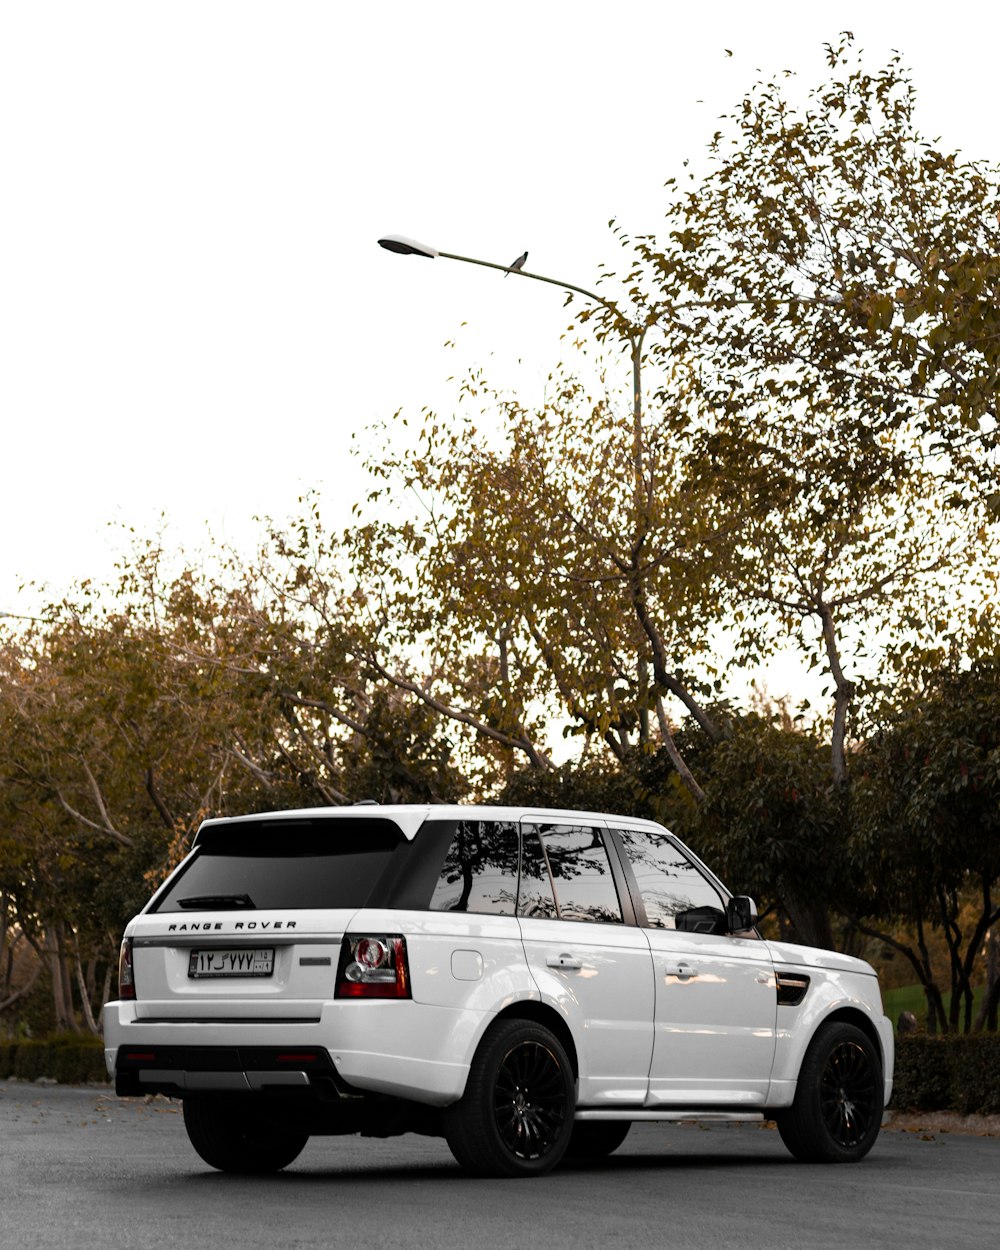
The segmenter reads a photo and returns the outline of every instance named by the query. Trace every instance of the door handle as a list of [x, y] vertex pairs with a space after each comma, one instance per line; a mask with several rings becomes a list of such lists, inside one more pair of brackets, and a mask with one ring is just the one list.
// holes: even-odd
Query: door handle
[[548, 967], [561, 969], [578, 970], [582, 968], [582, 961], [578, 958], [568, 953], [564, 953], [557, 955], [547, 956], [546, 963]]
[[665, 969], [665, 974], [683, 980], [694, 978], [698, 975], [697, 969], [689, 964], [682, 962], [674, 966], [667, 966]]

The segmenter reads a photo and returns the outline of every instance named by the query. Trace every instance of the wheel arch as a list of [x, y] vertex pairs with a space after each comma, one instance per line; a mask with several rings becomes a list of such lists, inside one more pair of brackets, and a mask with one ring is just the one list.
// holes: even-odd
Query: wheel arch
[[536, 1000], [523, 1000], [509, 1005], [497, 1014], [491, 1024], [508, 1019], [524, 1019], [548, 1028], [558, 1039], [569, 1057], [575, 1079], [579, 1077], [579, 1064], [577, 1051], [572, 1034], [565, 1020], [554, 1008]]
[[[859, 1029], [874, 1047], [883, 1071], [886, 1103], [891, 1095], [894, 1055], [892, 1028], [888, 1019], [875, 1017], [852, 998], [840, 996], [835, 997], [821, 986], [817, 999], [810, 1005], [808, 994], [803, 1009], [779, 1008], [779, 1023], [775, 1059], [768, 1096], [768, 1106], [775, 1109], [790, 1106], [793, 1100], [800, 1071], [812, 1044], [821, 1029], [828, 1023], [847, 1023]], [[790, 1020], [785, 1027], [781, 1027], [780, 1012], [788, 1010], [808, 1010], [808, 1016]]]
[[813, 1034], [826, 1024], [833, 1022], [842, 1022], [850, 1024], [860, 1029], [872, 1043], [876, 1047], [884, 1074], [887, 1060], [880, 1035], [872, 1020], [863, 1011], [847, 1006], [839, 1008], [822, 1018]]

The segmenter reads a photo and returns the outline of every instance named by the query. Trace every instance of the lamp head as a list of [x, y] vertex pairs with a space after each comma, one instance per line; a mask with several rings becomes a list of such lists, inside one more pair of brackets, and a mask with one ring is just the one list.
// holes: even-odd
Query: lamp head
[[378, 238], [378, 244], [385, 249], [400, 254], [413, 254], [435, 259], [439, 254], [437, 249], [404, 236], [396, 235], [389, 235]]

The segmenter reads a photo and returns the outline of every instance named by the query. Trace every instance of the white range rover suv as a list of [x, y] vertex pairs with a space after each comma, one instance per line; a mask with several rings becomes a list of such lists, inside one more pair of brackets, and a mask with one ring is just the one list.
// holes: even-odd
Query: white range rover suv
[[193, 1146], [205, 1163], [228, 1172], [268, 1172], [290, 1164], [312, 1134], [442, 1134], [462, 1167], [481, 1175], [537, 1175], [566, 1156], [597, 1158], [614, 1151], [635, 1121], [774, 1118], [790, 1152], [804, 1161], [856, 1161], [868, 1154], [892, 1088], [893, 1040], [873, 968], [854, 957], [761, 939], [751, 899], [732, 896], [704, 864], [663, 827], [644, 820], [590, 813], [489, 807], [369, 805], [208, 820], [200, 827], [191, 852], [126, 928], [121, 954], [118, 1000], [105, 1007], [106, 1061], [120, 1096], [160, 1093], [183, 1100], [184, 1121]]

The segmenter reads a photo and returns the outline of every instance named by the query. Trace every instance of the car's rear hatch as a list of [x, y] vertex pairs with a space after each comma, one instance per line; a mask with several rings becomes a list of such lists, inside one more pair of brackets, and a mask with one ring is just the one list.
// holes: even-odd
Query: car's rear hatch
[[332, 999], [342, 937], [356, 911], [379, 898], [385, 883], [396, 878], [408, 845], [400, 829], [386, 818], [223, 821], [202, 829], [192, 854], [136, 920], [131, 933], [137, 1019], [171, 1021], [304, 1021], [319, 1018], [322, 1001]]

